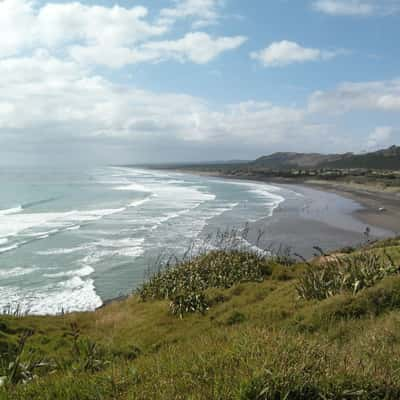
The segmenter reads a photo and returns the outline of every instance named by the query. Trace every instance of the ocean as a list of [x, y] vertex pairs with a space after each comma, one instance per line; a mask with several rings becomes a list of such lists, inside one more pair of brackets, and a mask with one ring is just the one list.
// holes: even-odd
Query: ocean
[[142, 283], [150, 266], [164, 253], [182, 256], [195, 240], [206, 241], [209, 233], [219, 229], [242, 228], [247, 224], [270, 217], [286, 198], [302, 197], [293, 191], [261, 183], [234, 181], [169, 172], [117, 167], [94, 168], [90, 169], [36, 168], [21, 167], [1, 170], [0, 178], [0, 311], [15, 310], [32, 314], [56, 314], [62, 312], [94, 310], [108, 300], [130, 293]]

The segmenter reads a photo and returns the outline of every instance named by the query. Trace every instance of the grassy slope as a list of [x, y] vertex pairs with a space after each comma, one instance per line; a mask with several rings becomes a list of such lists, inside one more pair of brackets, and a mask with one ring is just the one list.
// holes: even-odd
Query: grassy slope
[[[167, 399], [255, 399], [259, 398], [288, 399], [319, 399], [322, 392], [327, 398], [363, 398], [367, 399], [400, 398], [400, 276], [386, 278], [373, 287], [362, 291], [355, 296], [348, 294], [335, 296], [323, 301], [306, 301], [298, 299], [295, 288], [297, 277], [302, 273], [304, 265], [292, 267], [274, 266], [271, 277], [261, 283], [243, 283], [226, 290], [214, 289], [209, 292], [210, 297], [225, 298], [204, 315], [194, 314], [180, 319], [168, 314], [168, 301], [141, 302], [134, 296], [124, 301], [112, 304], [96, 312], [52, 317], [28, 317], [22, 318], [0, 317], [0, 349], [16, 339], [19, 333], [28, 328], [35, 329], [35, 334], [29, 339], [28, 346], [42, 351], [46, 357], [58, 360], [61, 366], [52, 374], [43, 376], [26, 385], [18, 385], [8, 391], [0, 391], [0, 399]], [[81, 337], [87, 337], [96, 342], [104, 353], [101, 358], [109, 361], [98, 373], [84, 372], [79, 367], [62, 369], [62, 365], [72, 356], [71, 322], [77, 322]], [[392, 241], [387, 248], [400, 264], [400, 241]]]
[[330, 168], [358, 168], [375, 169], [396, 170], [400, 170], [400, 148], [398, 147], [392, 149], [392, 151], [389, 150], [366, 154], [360, 155], [355, 155], [336, 161], [323, 163], [322, 166]]

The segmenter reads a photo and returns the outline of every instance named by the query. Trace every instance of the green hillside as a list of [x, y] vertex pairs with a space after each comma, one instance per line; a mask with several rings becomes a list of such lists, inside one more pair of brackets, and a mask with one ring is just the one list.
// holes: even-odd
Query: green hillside
[[351, 153], [337, 154], [304, 153], [288, 152], [280, 152], [262, 156], [255, 160], [250, 162], [240, 161], [230, 161], [214, 163], [182, 164], [156, 165], [146, 165], [146, 167], [161, 169], [171, 169], [209, 172], [213, 172], [217, 171], [222, 172], [235, 170], [242, 173], [248, 173], [264, 171], [286, 172], [292, 170], [300, 169], [305, 170], [340, 169], [344, 170], [353, 169], [390, 170], [400, 170], [400, 146], [392, 146], [386, 149], [368, 153], [358, 154]]
[[400, 170], [400, 147], [393, 146], [388, 149], [366, 154], [359, 155], [355, 155], [338, 160], [329, 162], [325, 162], [322, 164], [324, 167], [337, 168], [354, 168], [375, 169], [396, 170]]
[[365, 169], [375, 169], [396, 170], [400, 169], [400, 147], [396, 146], [389, 147], [391, 148], [363, 154], [344, 153], [346, 154], [332, 154], [328, 155], [315, 153], [276, 153], [266, 156], [261, 157], [247, 165], [262, 168], [279, 169], [302, 168], [329, 168], [348, 169], [352, 168]]
[[316, 153], [302, 153], [280, 152], [265, 156], [263, 156], [248, 164], [251, 166], [275, 169], [303, 168], [315, 168], [322, 164], [336, 161], [346, 157], [348, 155], [327, 155]]
[[400, 377], [398, 373], [400, 354], [400, 240], [394, 239], [368, 246], [361, 251], [317, 259], [312, 265], [294, 264], [286, 255], [268, 259], [261, 256], [239, 251], [214, 252], [155, 275], [136, 296], [109, 305], [95, 312], [48, 317], [0, 316], [0, 386], [0, 399], [15, 400], [164, 399], [243, 399], [400, 399]]

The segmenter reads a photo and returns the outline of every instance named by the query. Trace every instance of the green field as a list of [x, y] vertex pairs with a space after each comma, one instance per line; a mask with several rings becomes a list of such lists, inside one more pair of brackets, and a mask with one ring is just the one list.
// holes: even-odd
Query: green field
[[311, 264], [293, 263], [286, 257], [264, 258], [258, 255], [236, 251], [214, 252], [181, 264], [157, 275], [138, 293], [125, 300], [113, 303], [95, 312], [49, 317], [0, 316], [0, 374], [1, 378], [0, 399], [88, 400], [93, 399], [363, 399], [400, 399], [400, 239], [393, 239], [367, 246], [352, 253], [320, 258]]

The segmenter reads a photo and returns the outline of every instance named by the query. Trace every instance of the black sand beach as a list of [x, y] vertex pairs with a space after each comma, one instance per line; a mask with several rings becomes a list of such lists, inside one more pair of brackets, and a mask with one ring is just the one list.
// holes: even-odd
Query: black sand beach
[[[276, 209], [272, 217], [266, 218], [256, 223], [255, 228], [264, 232], [261, 247], [272, 247], [276, 249], [282, 246], [290, 248], [292, 252], [297, 253], [306, 258], [312, 257], [315, 253], [314, 245], [326, 251], [331, 251], [350, 246], [357, 246], [369, 240], [393, 236], [393, 232], [380, 226], [369, 223], [359, 217], [365, 210], [361, 204], [337, 194], [301, 185], [276, 185], [293, 191], [305, 197], [305, 204], [294, 197], [286, 200]], [[364, 233], [369, 229], [369, 235]]]
[[[256, 177], [240, 177], [226, 176], [219, 174], [210, 174], [197, 171], [186, 171], [178, 170], [184, 172], [219, 177], [217, 178], [264, 182], [297, 193], [298, 196], [290, 196], [274, 211], [273, 216], [258, 221], [251, 226], [249, 238], [252, 243], [256, 242], [259, 230], [264, 233], [259, 246], [263, 248], [289, 248], [291, 252], [299, 254], [306, 258], [312, 257], [316, 251], [313, 247], [317, 246], [327, 252], [350, 246], [356, 247], [370, 240], [380, 239], [394, 236], [400, 233], [400, 196], [395, 193], [382, 193], [361, 188], [346, 187], [331, 183], [299, 182], [282, 179], [269, 180]], [[299, 200], [299, 196], [305, 199], [305, 203]]]
[[348, 198], [353, 199], [364, 207], [356, 212], [356, 217], [369, 225], [378, 226], [391, 231], [398, 235], [400, 234], [400, 193], [396, 192], [380, 191], [375, 188], [362, 187], [354, 185], [348, 185], [329, 183], [329, 184], [312, 182], [306, 184], [309, 186], [332, 192]]

